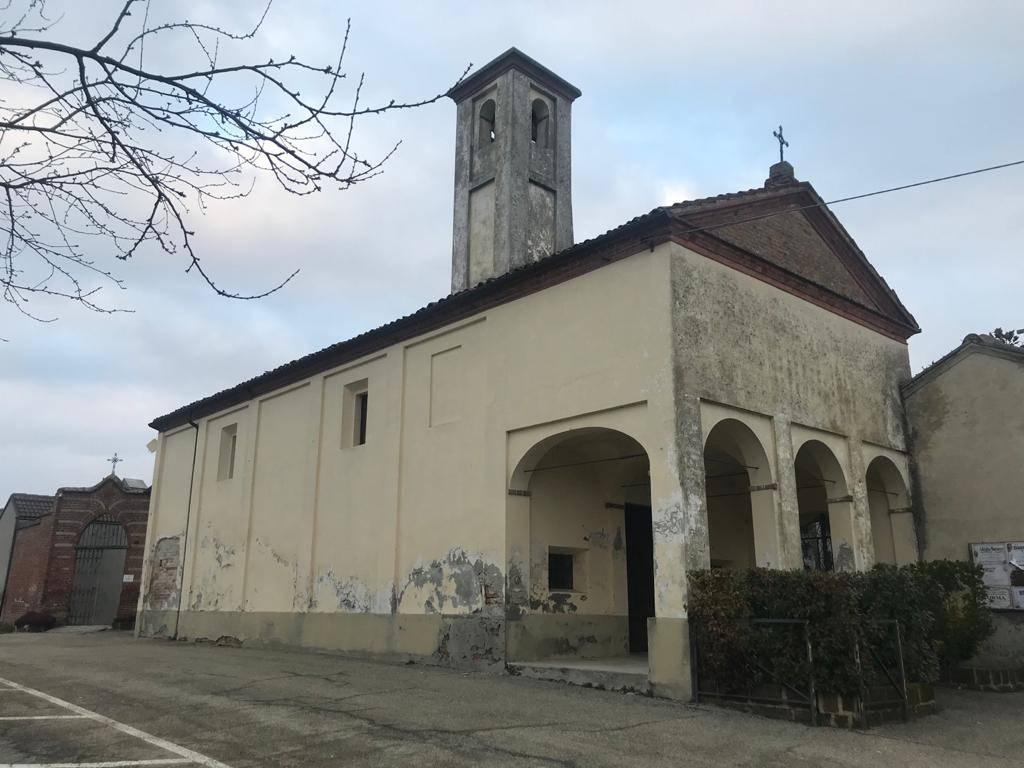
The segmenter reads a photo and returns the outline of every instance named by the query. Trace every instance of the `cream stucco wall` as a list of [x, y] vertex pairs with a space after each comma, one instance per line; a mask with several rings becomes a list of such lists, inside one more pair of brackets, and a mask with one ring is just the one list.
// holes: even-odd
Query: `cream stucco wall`
[[974, 351], [962, 354], [906, 394], [907, 417], [913, 440], [924, 525], [924, 554], [927, 559], [969, 559], [968, 545], [973, 542], [1024, 540], [1024, 505], [1016, 482], [1024, 468], [1024, 365], [1018, 356], [1002, 356], [985, 351]]
[[[769, 284], [677, 245], [671, 255], [675, 397], [681, 425], [677, 435], [688, 542], [686, 561], [690, 567], [707, 567], [707, 508], [704, 485], [703, 444], [709, 427], [699, 428], [702, 417], [714, 424], [724, 407], [756, 432], [770, 458], [775, 488], [769, 503], [777, 517], [780, 550], [777, 563], [785, 567], [800, 567], [799, 505], [794, 468], [796, 453], [806, 440], [814, 438], [827, 444], [840, 465], [850, 499], [830, 504], [830, 515], [849, 516], [849, 531], [833, 531], [849, 540], [853, 557], [849, 567], [866, 568], [874, 562], [870, 515], [865, 480], [865, 451], [878, 449], [896, 454], [905, 467], [906, 444], [899, 387], [910, 378], [907, 346]], [[770, 425], [772, 435], [766, 435], [765, 417]]]
[[[212, 613], [225, 616], [223, 634], [265, 631], [234, 614], [266, 617], [266, 623], [281, 624], [292, 614], [358, 614], [424, 616], [504, 616], [511, 477], [524, 454], [544, 439], [584, 424], [619, 429], [642, 443], [651, 458], [655, 503], [671, 506], [680, 494], [674, 471], [667, 247], [627, 259], [356, 361], [198, 422], [195, 478], [191, 473], [195, 431], [188, 426], [160, 436], [154, 482], [154, 499], [146, 583], [161, 575], [170, 582], [171, 558], [156, 558], [156, 542], [189, 531], [184, 557], [182, 634], [210, 633]], [[349, 394], [357, 384], [369, 389], [366, 444], [350, 445]], [[593, 603], [599, 613], [621, 612], [620, 575], [594, 578]], [[221, 441], [225, 427], [236, 431], [236, 464], [231, 478], [223, 477]], [[176, 608], [174, 595], [153, 592], [141, 605], [155, 615]], [[408, 634], [437, 631], [435, 624], [409, 621]], [[528, 542], [518, 563], [521, 569], [530, 569]], [[636, 297], [626, 318], [622, 311], [624, 297]], [[682, 614], [677, 593], [674, 612]], [[610, 533], [614, 521], [600, 525]]]

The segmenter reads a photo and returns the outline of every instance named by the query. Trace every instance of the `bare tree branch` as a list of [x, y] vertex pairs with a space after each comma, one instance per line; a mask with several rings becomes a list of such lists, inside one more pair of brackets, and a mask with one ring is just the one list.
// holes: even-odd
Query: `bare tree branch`
[[[362, 156], [353, 145], [358, 119], [434, 104], [449, 91], [413, 101], [363, 104], [364, 74], [346, 92], [347, 75], [343, 70], [351, 26], [348, 21], [337, 57], [329, 64], [317, 64], [292, 56], [282, 61], [220, 62], [222, 46], [253, 43], [268, 17], [273, 0], [266, 2], [254, 27], [238, 32], [191, 20], [151, 23], [149, 0], [128, 0], [92, 46], [78, 46], [52, 38], [62, 18], [47, 15], [46, 0], [10, 0], [0, 6], [0, 81], [5, 87], [0, 109], [0, 298], [27, 316], [47, 322], [28, 306], [34, 297], [64, 298], [98, 312], [124, 311], [99, 303], [97, 294], [104, 285], [125, 289], [125, 283], [98, 263], [112, 256], [123, 261], [150, 247], [183, 258], [185, 266], [222, 297], [256, 299], [279, 290], [297, 274], [297, 269], [267, 290], [246, 296], [216, 283], [201, 262], [188, 218], [214, 201], [247, 197], [257, 176], [268, 175], [286, 192], [302, 196], [330, 189], [348, 189], [379, 175], [401, 142], [374, 158]], [[152, 48], [175, 44], [175, 63], [192, 59], [197, 63], [167, 71], [152, 61]]]

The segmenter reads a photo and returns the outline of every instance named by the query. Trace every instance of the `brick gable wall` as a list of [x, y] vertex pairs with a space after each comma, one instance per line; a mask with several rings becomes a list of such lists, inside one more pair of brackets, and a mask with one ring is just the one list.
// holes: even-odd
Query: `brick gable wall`
[[13, 543], [8, 577], [5, 588], [0, 620], [6, 623], [12, 623], [27, 612], [39, 610], [41, 603], [47, 574], [54, 518], [52, 513], [41, 518], [37, 524], [16, 530]]
[[[89, 491], [65, 490], [58, 495], [54, 512], [45, 518], [47, 522], [18, 532], [11, 569], [11, 583], [4, 601], [2, 620], [12, 621], [29, 610], [40, 611], [54, 616], [60, 624], [67, 623], [75, 572], [76, 546], [82, 533], [91, 522], [102, 514], [108, 514], [126, 529], [128, 544], [121, 593], [114, 626], [127, 629], [134, 626], [141, 579], [148, 516], [149, 494], [127, 493], [110, 480]], [[46, 536], [22, 537], [28, 532], [47, 527]]]

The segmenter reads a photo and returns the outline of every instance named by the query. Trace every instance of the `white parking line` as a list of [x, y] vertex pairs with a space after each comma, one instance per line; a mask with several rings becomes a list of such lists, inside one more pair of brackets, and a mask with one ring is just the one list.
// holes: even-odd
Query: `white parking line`
[[3, 764], [4, 768], [40, 768], [126, 768], [132, 766], [149, 766], [178, 765], [190, 763], [192, 761], [182, 758], [170, 758], [166, 759], [139, 760], [92, 762], [66, 763], [47, 763], [43, 764], [35, 763]]
[[[83, 718], [87, 718], [108, 726], [125, 734], [139, 739], [173, 754], [178, 755], [180, 759], [137, 760], [82, 763], [27, 764], [35, 768], [61, 768], [65, 766], [72, 768], [116, 768], [123, 766], [167, 765], [191, 763], [209, 768], [231, 768], [225, 764], [194, 751], [81, 707], [38, 690], [27, 687], [0, 677], [0, 684], [36, 697], [63, 708]], [[0, 768], [19, 768], [25, 764], [9, 764], [0, 764]]]
[[86, 716], [76, 714], [74, 715], [44, 715], [22, 716], [0, 716], [0, 721], [12, 721], [35, 720], [71, 719], [82, 719]]
[[155, 766], [188, 764], [193, 761], [182, 758], [116, 761], [67, 763], [47, 763], [43, 764], [35, 763], [1, 764], [5, 768], [126, 768], [132, 766]]

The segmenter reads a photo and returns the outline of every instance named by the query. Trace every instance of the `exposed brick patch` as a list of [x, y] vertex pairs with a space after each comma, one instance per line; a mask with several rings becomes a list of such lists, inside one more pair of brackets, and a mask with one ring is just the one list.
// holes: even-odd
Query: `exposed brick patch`
[[180, 548], [180, 537], [164, 537], [155, 543], [153, 554], [149, 588], [147, 594], [148, 607], [153, 610], [162, 610], [175, 608], [178, 604]]

